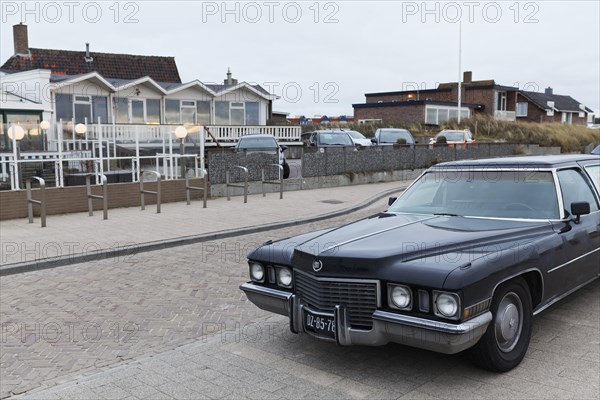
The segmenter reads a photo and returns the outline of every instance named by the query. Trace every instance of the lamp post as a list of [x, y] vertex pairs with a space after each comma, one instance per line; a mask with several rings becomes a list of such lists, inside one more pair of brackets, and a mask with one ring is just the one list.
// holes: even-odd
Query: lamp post
[[185, 178], [186, 170], [185, 160], [183, 156], [184, 156], [184, 141], [188, 133], [186, 128], [184, 126], [180, 126], [175, 129], [175, 135], [179, 140], [180, 138], [180, 157], [181, 179]]
[[47, 135], [46, 133], [50, 126], [50, 124], [47, 120], [43, 120], [40, 124], [40, 127], [42, 134], [43, 151], [47, 151]]
[[8, 137], [12, 140], [14, 163], [15, 167], [15, 189], [20, 189], [21, 179], [21, 173], [19, 165], [20, 157], [20, 141], [24, 138], [25, 132], [21, 126], [13, 124], [8, 130]]

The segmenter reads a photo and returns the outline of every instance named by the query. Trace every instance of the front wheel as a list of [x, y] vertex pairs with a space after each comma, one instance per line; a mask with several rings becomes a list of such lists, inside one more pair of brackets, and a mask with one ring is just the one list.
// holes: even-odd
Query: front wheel
[[528, 284], [521, 278], [517, 278], [504, 284], [497, 289], [492, 301], [491, 310], [493, 317], [484, 335], [475, 347], [470, 350], [476, 364], [486, 369], [499, 372], [506, 372], [517, 366], [525, 356], [530, 342], [532, 327], [532, 302]]

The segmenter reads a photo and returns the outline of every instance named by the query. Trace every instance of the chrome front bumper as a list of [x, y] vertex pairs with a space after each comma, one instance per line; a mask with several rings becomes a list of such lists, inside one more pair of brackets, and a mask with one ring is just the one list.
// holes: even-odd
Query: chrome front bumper
[[[475, 318], [460, 324], [455, 324], [404, 315], [377, 310], [373, 313], [373, 327], [369, 330], [360, 330], [351, 328], [348, 322], [348, 317], [344, 308], [337, 305], [334, 313], [337, 326], [336, 342], [340, 345], [364, 345], [375, 346], [384, 345], [391, 342], [448, 354], [458, 353], [476, 344], [483, 335], [492, 319], [492, 315], [489, 311]], [[290, 330], [295, 333], [306, 333], [323, 340], [332, 340], [319, 337], [303, 328], [304, 310], [306, 306], [298, 296], [284, 291], [264, 287], [250, 283], [241, 284], [240, 289], [245, 292], [249, 300], [262, 309], [286, 316], [290, 319]]]

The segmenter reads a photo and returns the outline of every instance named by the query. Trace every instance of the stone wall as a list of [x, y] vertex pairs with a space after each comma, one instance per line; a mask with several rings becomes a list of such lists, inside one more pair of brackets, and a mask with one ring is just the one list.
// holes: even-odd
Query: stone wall
[[248, 169], [248, 181], [260, 181], [262, 168], [265, 168], [265, 178], [268, 180], [278, 179], [278, 168], [272, 165], [278, 163], [278, 156], [275, 154], [264, 153], [251, 151], [241, 151], [237, 152], [231, 149], [208, 151], [208, 172], [210, 184], [221, 184], [226, 182], [226, 171], [230, 169], [230, 182], [244, 182], [243, 170], [231, 167], [236, 166], [241, 166]]
[[302, 177], [308, 177], [327, 176], [345, 174], [426, 168], [436, 163], [467, 159], [476, 159], [514, 155], [517, 147], [515, 144], [490, 144], [471, 145], [466, 148], [448, 147], [438, 147], [430, 148], [426, 145], [409, 147], [395, 146], [381, 146], [358, 149], [346, 148], [327, 148], [322, 152], [305, 150], [302, 162]]

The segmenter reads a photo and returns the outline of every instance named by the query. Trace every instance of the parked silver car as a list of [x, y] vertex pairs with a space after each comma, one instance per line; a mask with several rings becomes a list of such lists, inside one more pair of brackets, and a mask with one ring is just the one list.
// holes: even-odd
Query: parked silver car
[[279, 159], [279, 163], [283, 168], [283, 176], [285, 180], [290, 176], [290, 168], [285, 157], [284, 152], [287, 148], [287, 146], [280, 146], [273, 135], [265, 134], [252, 134], [250, 135], [241, 136], [236, 144], [235, 148], [236, 150], [255, 151], [272, 153], [277, 153]]

